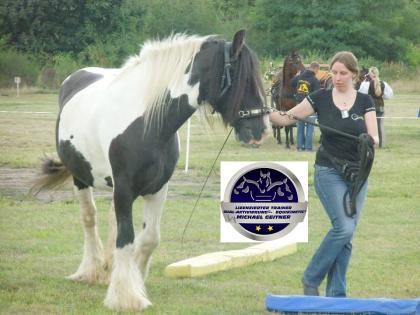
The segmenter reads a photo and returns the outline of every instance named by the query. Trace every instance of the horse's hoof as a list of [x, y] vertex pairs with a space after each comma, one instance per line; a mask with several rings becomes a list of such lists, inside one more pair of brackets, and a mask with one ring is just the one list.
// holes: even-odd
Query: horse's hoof
[[102, 271], [88, 272], [82, 272], [78, 271], [75, 273], [66, 277], [66, 279], [74, 281], [84, 282], [91, 283], [108, 284], [109, 282], [109, 277], [107, 273], [105, 271], [101, 270]]
[[105, 271], [109, 272], [112, 271], [113, 262], [113, 258], [112, 255], [110, 259], [105, 259], [105, 261], [102, 267]]
[[241, 145], [246, 148], [258, 148], [262, 145], [258, 144], [254, 144], [256, 143], [251, 144], [247, 144], [243, 143]]
[[141, 311], [146, 309], [153, 304], [145, 297], [140, 294], [133, 294], [133, 292], [127, 293], [129, 292], [123, 292], [127, 294], [125, 294], [120, 296], [116, 295], [108, 289], [107, 295], [104, 301], [104, 304], [108, 309], [118, 311]]

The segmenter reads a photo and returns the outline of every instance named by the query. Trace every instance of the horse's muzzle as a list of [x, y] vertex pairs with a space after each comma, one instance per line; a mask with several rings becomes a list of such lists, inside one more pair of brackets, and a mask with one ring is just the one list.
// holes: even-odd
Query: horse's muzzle
[[258, 148], [262, 145], [265, 140], [267, 136], [266, 129], [261, 130], [259, 140], [256, 140], [251, 129], [245, 128], [247, 129], [239, 131], [235, 131], [235, 136], [237, 141], [241, 143], [242, 146], [253, 148]]

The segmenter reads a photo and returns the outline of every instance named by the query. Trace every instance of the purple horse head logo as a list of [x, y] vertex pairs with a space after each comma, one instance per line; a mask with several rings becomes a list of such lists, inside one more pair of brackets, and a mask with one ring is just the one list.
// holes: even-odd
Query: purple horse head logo
[[292, 191], [291, 191], [287, 182], [288, 181], [287, 177], [283, 180], [272, 182], [270, 175], [270, 170], [264, 173], [260, 170], [260, 176], [258, 180], [247, 179], [244, 175], [242, 178], [242, 181], [235, 187], [233, 193], [237, 195], [242, 194], [249, 194], [252, 200], [257, 202], [270, 201], [274, 201], [278, 197], [282, 197], [286, 196], [287, 200], [291, 201], [293, 197]]

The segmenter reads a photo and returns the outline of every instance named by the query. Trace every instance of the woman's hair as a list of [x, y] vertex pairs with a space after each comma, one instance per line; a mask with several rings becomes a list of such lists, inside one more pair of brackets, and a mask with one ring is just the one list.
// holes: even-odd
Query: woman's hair
[[370, 67], [369, 70], [368, 74], [369, 74], [374, 85], [374, 94], [378, 97], [380, 96], [382, 92], [379, 75], [379, 70], [375, 67]]
[[346, 68], [350, 70], [355, 76], [356, 77], [358, 77], [359, 73], [358, 61], [357, 59], [352, 52], [346, 51], [342, 51], [335, 54], [330, 63], [330, 69], [331, 69], [333, 65], [337, 62], [344, 64]]

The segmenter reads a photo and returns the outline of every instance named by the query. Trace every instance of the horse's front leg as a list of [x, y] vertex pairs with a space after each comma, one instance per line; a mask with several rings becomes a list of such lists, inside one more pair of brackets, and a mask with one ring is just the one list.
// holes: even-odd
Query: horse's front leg
[[113, 257], [113, 268], [109, 285], [104, 303], [109, 308], [113, 310], [143, 310], [152, 304], [147, 297], [143, 279], [135, 259], [134, 232], [132, 217], [132, 206], [134, 199], [128, 184], [129, 181], [125, 178], [116, 179], [114, 185], [114, 199], [117, 227], [117, 233], [116, 246]]
[[291, 125], [289, 126], [290, 128], [290, 144], [293, 145], [294, 145], [294, 138], [293, 129], [295, 125]]
[[142, 230], [135, 240], [135, 256], [144, 280], [146, 280], [148, 273], [152, 254], [159, 244], [160, 240], [160, 223], [163, 210], [163, 206], [167, 196], [168, 184], [166, 183], [157, 194], [145, 196], [143, 222]]
[[281, 136], [281, 132], [282, 128], [280, 127], [278, 127], [278, 144], [282, 144]]
[[286, 145], [286, 148], [289, 149], [290, 149], [290, 126], [287, 126], [283, 129], [285, 129]]
[[105, 281], [105, 273], [103, 267], [103, 246], [97, 230], [97, 212], [91, 187], [79, 188], [76, 185], [77, 194], [80, 204], [81, 216], [84, 232], [84, 248], [83, 257], [77, 271], [73, 274], [67, 277], [69, 280], [84, 281], [92, 283]]
[[276, 140], [277, 138], [277, 127], [274, 125], [272, 125], [273, 135]]

